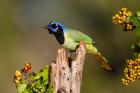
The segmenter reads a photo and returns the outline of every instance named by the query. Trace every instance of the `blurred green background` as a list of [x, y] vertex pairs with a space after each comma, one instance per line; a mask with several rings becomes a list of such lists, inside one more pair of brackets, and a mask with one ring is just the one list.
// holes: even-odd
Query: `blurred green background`
[[61, 47], [58, 43], [53, 36], [49, 35], [47, 31], [43, 27], [51, 21], [57, 20], [61, 22], [67, 26], [71, 28], [79, 30], [87, 34], [93, 38], [97, 44], [98, 49], [105, 55], [113, 66], [117, 72], [112, 73], [104, 71], [100, 67], [91, 55], [87, 55], [86, 62], [84, 68], [82, 89], [81, 87], [81, 93], [133, 93], [140, 93], [139, 85], [140, 87], [140, 81], [138, 81], [129, 86], [122, 85], [121, 80], [123, 68], [125, 64], [125, 60], [131, 57], [131, 52], [128, 47], [136, 41], [133, 32], [124, 32], [117, 26], [112, 23], [112, 16], [117, 13], [120, 8], [125, 7], [133, 11], [140, 10], [140, 2], [137, 0], [115, 0], [117, 1], [111, 0], [0, 0], [0, 93], [16, 93], [17, 91], [14, 84], [13, 79], [14, 74], [15, 70], [20, 69], [24, 63], [32, 63], [33, 67], [33, 70], [37, 71], [38, 70], [49, 64], [55, 59], [56, 55], [57, 49]]

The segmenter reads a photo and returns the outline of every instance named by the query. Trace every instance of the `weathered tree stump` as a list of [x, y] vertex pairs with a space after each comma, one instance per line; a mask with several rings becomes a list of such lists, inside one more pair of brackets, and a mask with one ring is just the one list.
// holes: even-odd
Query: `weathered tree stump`
[[80, 88], [82, 81], [82, 74], [84, 63], [85, 58], [86, 54], [86, 49], [84, 44], [81, 40], [79, 47], [76, 50], [76, 55], [75, 60], [69, 60], [69, 58], [66, 54], [65, 50], [63, 49], [59, 49], [58, 52], [56, 60], [56, 62], [53, 62], [50, 67], [50, 81], [52, 85], [53, 83], [54, 89], [54, 93], [80, 93]]

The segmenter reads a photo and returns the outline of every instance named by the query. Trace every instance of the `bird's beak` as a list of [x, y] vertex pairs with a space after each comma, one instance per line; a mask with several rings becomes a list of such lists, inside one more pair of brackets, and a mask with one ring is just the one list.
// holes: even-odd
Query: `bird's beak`
[[50, 34], [52, 33], [50, 29], [49, 30], [48, 25], [45, 25], [44, 28], [47, 29]]
[[42, 28], [47, 29], [48, 29], [48, 25], [46, 25]]

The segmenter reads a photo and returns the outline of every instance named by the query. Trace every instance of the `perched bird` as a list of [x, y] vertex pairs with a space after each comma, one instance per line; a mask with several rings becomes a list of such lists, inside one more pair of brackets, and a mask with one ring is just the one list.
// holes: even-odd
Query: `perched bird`
[[87, 53], [90, 53], [94, 55], [94, 56], [100, 64], [102, 68], [108, 71], [112, 71], [113, 70], [111, 66], [108, 62], [105, 57], [104, 58], [100, 52], [99, 53], [96, 47], [95, 46], [95, 42], [87, 35], [79, 31], [71, 29], [64, 27], [64, 25], [59, 22], [55, 21], [56, 22], [50, 22], [47, 26], [46, 24], [45, 28], [48, 29], [49, 33], [54, 35], [56, 39], [63, 47], [72, 51], [75, 51], [77, 46], [81, 43], [79, 42], [82, 41], [85, 43], [87, 51]]

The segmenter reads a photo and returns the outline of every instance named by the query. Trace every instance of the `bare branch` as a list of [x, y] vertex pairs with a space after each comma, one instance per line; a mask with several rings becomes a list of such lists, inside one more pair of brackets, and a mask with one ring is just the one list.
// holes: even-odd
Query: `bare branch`
[[[70, 62], [69, 61], [71, 60], [67, 60], [68, 58], [64, 49], [59, 49], [58, 52], [56, 60], [56, 63], [53, 62], [51, 65], [50, 70], [50, 81], [53, 85], [55, 89], [54, 92], [55, 93], [80, 93], [80, 88], [82, 80], [82, 74], [84, 63], [84, 61], [86, 53], [86, 49], [84, 44], [81, 40], [79, 47], [76, 50], [76, 56], [75, 60], [74, 60]], [[71, 65], [72, 66], [69, 66], [69, 62]]]

